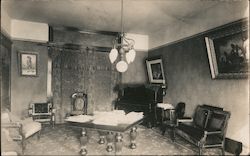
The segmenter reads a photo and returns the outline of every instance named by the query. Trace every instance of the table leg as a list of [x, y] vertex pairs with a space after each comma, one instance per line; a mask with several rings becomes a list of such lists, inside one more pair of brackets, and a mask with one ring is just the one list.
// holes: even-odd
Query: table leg
[[164, 109], [161, 109], [162, 113], [161, 114], [161, 125], [162, 125], [166, 116], [165, 113]]
[[113, 132], [108, 132], [107, 137], [106, 135], [107, 142], [107, 146], [106, 150], [109, 152], [113, 151], [113, 144], [112, 146], [114, 138]]
[[134, 127], [131, 129], [130, 136], [131, 142], [130, 147], [131, 149], [135, 149], [136, 147], [136, 141], [135, 140], [137, 136], [137, 132], [136, 129], [138, 128]]
[[122, 149], [123, 144], [122, 139], [123, 137], [121, 133], [117, 133], [116, 136], [116, 145], [115, 143], [116, 147], [116, 152], [120, 152]]
[[51, 120], [52, 128], [56, 127], [55, 126], [55, 115], [56, 114], [52, 113]]
[[105, 142], [105, 138], [106, 132], [102, 131], [98, 131], [100, 138], [101, 139], [97, 142], [100, 144], [104, 144]]
[[82, 128], [82, 133], [81, 131], [82, 136], [80, 138], [81, 149], [80, 154], [82, 155], [86, 155], [87, 153], [87, 151], [86, 146], [88, 141], [86, 129], [84, 128]]

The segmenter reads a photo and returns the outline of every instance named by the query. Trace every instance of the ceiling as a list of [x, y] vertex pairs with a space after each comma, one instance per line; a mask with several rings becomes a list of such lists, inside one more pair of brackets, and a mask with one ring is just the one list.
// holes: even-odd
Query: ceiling
[[[12, 18], [30, 21], [47, 23], [53, 26], [63, 26], [76, 27], [83, 30], [117, 31], [121, 31], [121, 0], [1, 0], [1, 8], [7, 11], [8, 15]], [[217, 5], [220, 5], [221, 1], [213, 0], [123, 0], [124, 8], [124, 31], [127, 32], [141, 34], [148, 34], [162, 29], [175, 22], [187, 22], [194, 18], [198, 18], [199, 14]]]

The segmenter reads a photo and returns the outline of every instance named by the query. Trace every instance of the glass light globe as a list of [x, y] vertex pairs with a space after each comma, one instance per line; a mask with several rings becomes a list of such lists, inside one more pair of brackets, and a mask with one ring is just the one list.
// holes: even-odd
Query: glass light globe
[[132, 50], [129, 50], [129, 55], [130, 59], [129, 57], [131, 63], [132, 62], [133, 62], [135, 58], [136, 54], [135, 50], [134, 49], [130, 49]]
[[131, 53], [129, 52], [127, 53], [126, 54], [126, 59], [128, 64], [130, 64], [132, 62], [131, 59]]
[[116, 69], [120, 72], [125, 72], [128, 68], [128, 64], [124, 61], [119, 61], [116, 65]]
[[113, 48], [109, 54], [109, 58], [111, 63], [115, 63], [113, 62], [117, 59], [118, 53], [117, 49]]

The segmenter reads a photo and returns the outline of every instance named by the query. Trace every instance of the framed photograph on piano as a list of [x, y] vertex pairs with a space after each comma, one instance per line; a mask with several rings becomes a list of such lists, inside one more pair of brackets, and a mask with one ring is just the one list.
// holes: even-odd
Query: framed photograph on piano
[[148, 76], [150, 83], [166, 84], [165, 83], [165, 77], [163, 67], [162, 59], [160, 58], [158, 59], [150, 60], [146, 60], [146, 63]]

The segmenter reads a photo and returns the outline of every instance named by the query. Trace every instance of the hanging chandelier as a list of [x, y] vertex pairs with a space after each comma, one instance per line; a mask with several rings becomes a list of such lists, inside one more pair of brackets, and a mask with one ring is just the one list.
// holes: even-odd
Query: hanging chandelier
[[134, 61], [136, 54], [134, 47], [135, 42], [133, 39], [127, 38], [125, 33], [123, 31], [123, 0], [121, 0], [121, 31], [118, 36], [114, 39], [113, 43], [113, 47], [110, 52], [109, 54], [109, 58], [111, 63], [116, 63], [116, 68], [118, 72], [125, 72], [128, 68], [128, 64], [129, 64]]

